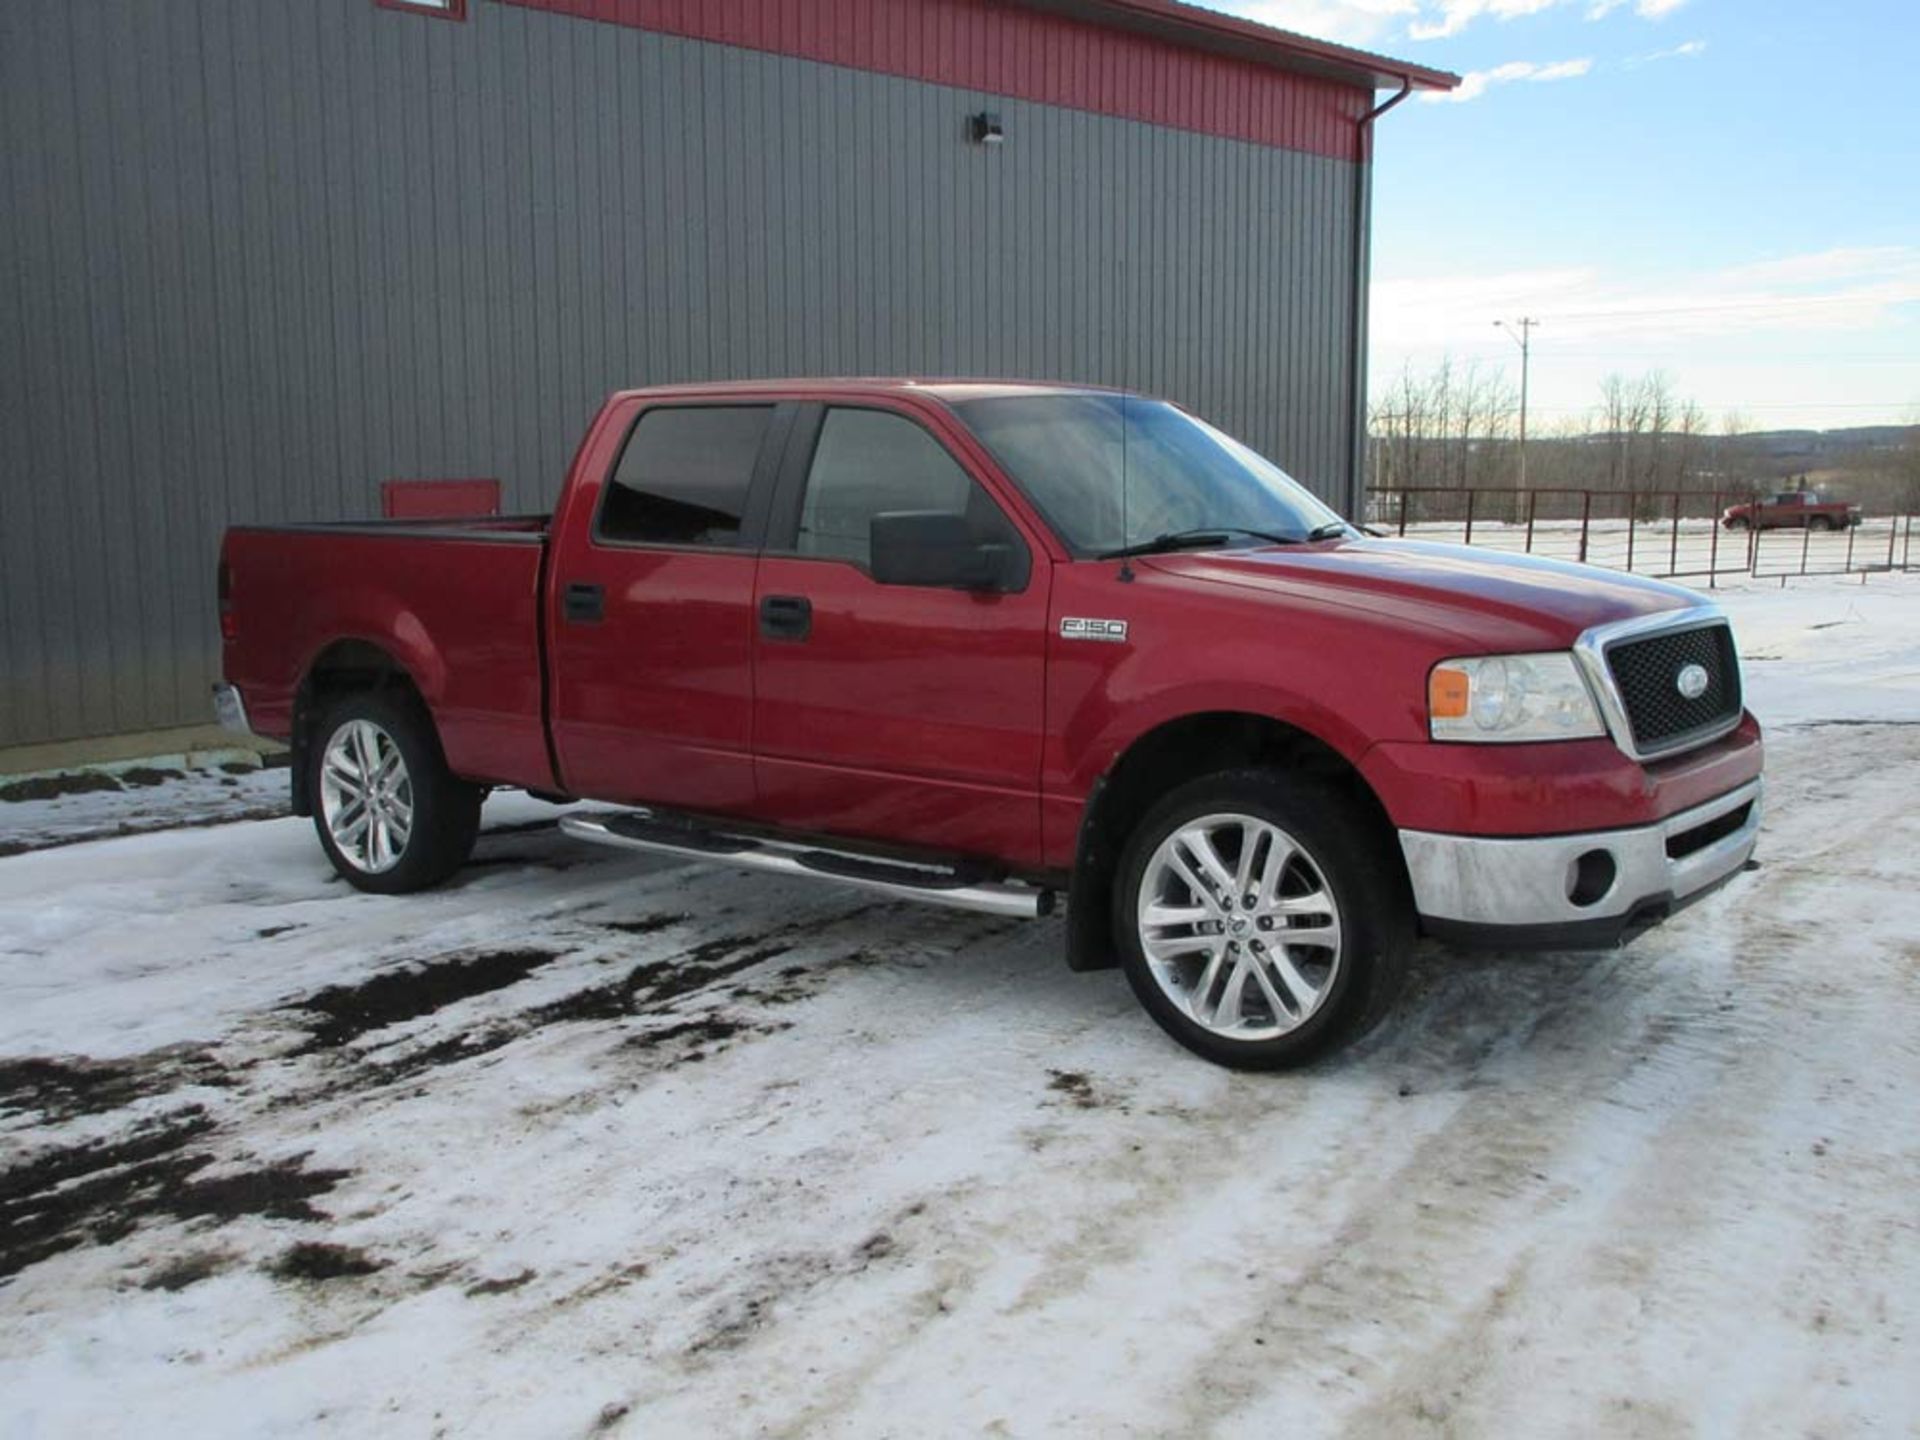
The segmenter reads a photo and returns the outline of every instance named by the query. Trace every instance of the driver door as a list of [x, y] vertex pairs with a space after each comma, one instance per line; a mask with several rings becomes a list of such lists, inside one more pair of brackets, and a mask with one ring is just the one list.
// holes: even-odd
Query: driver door
[[[754, 744], [757, 806], [762, 819], [783, 827], [1037, 864], [1040, 857], [1039, 798], [1049, 567], [1031, 563], [1032, 543], [935, 431], [928, 418], [877, 403], [807, 406], [796, 420], [756, 581]], [[992, 593], [875, 582], [868, 561], [868, 528], [873, 514], [906, 510], [964, 513], [974, 533], [1008, 544], [1024, 557], [1013, 589]]]

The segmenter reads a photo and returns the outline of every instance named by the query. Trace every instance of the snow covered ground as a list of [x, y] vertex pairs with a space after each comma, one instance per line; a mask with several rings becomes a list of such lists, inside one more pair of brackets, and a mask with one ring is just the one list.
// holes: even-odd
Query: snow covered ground
[[887, 904], [808, 885], [605, 855], [562, 841], [536, 801], [497, 797], [476, 862], [447, 890], [406, 900], [363, 897], [331, 879], [304, 821], [259, 818], [72, 844], [123, 823], [201, 822], [272, 805], [283, 771], [1, 807], [0, 925], [0, 1434], [891, 1435], [1894, 1435], [1920, 1427], [1920, 886], [1920, 577], [1723, 591], [1740, 627], [1754, 708], [1773, 725], [1764, 867], [1625, 951], [1600, 957], [1424, 954], [1403, 1009], [1360, 1048], [1300, 1075], [1232, 1076], [1176, 1050], [1134, 1006], [1118, 974], [1068, 974], [1057, 921], [1025, 925]]
[[49, 846], [191, 826], [205, 826], [286, 814], [287, 770], [262, 767], [253, 756], [237, 756], [225, 762], [191, 767], [180, 757], [12, 780], [0, 780], [0, 857]]

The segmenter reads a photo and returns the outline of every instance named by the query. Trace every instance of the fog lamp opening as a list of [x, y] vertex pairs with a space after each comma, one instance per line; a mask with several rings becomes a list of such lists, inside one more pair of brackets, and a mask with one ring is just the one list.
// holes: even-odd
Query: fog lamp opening
[[1610, 852], [1603, 849], [1594, 849], [1584, 853], [1569, 864], [1566, 879], [1566, 891], [1570, 903], [1579, 908], [1589, 907], [1603, 899], [1613, 887], [1617, 874], [1617, 866]]

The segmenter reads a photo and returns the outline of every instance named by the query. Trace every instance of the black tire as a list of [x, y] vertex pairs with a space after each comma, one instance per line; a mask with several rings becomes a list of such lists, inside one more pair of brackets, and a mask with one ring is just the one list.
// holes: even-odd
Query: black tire
[[[1173, 1039], [1205, 1059], [1235, 1069], [1274, 1070], [1302, 1064], [1361, 1037], [1380, 1020], [1400, 993], [1416, 934], [1410, 895], [1393, 837], [1348, 794], [1324, 780], [1268, 769], [1246, 769], [1203, 776], [1170, 792], [1141, 819], [1123, 850], [1114, 890], [1113, 926], [1126, 976], [1142, 1006]], [[1318, 1006], [1286, 1033], [1259, 1039], [1231, 1039], [1199, 1023], [1156, 979], [1145, 954], [1137, 908], [1149, 865], [1164, 840], [1192, 821], [1219, 814], [1245, 815], [1270, 824], [1291, 837], [1319, 873], [1337, 906], [1342, 945]]]
[[1834, 527], [1833, 521], [1828, 516], [1813, 516], [1810, 521], [1811, 528], [1821, 531], [1831, 531]]
[[[306, 757], [306, 779], [316, 833], [335, 871], [359, 890], [382, 894], [409, 893], [438, 885], [462, 866], [471, 853], [478, 831], [484, 789], [454, 776], [448, 768], [430, 717], [414, 697], [383, 691], [359, 691], [339, 697], [320, 713]], [[332, 741], [349, 723], [368, 722], [389, 736], [403, 763], [412, 806], [412, 825], [389, 868], [371, 869], [348, 855], [335, 838], [323, 791], [322, 774]]]
[[1730, 532], [1748, 529], [1748, 522], [1744, 517], [1735, 516], [1726, 518], [1724, 525]]

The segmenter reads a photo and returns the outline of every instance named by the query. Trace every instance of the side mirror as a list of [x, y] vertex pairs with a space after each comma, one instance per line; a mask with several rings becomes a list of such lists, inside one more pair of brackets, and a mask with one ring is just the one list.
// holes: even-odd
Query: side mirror
[[932, 511], [906, 511], [875, 514], [870, 521], [870, 562], [873, 579], [882, 584], [997, 591], [1009, 588], [1013, 555], [1010, 545], [979, 540], [962, 514]]

